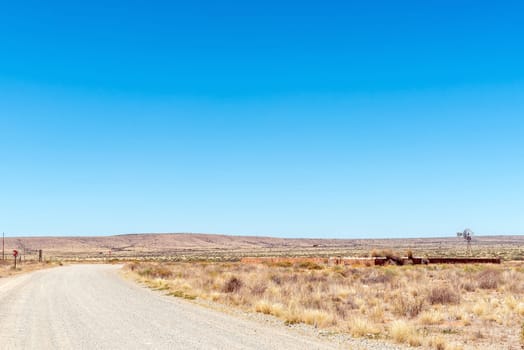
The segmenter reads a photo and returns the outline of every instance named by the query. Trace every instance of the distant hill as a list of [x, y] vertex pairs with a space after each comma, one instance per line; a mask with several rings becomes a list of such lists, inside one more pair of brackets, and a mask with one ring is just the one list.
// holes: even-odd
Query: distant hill
[[[331, 239], [285, 238], [209, 234], [175, 233], [162, 234], [154, 233], [128, 234], [109, 236], [77, 237], [6, 237], [6, 251], [9, 255], [16, 248], [30, 257], [34, 250], [42, 249], [46, 257], [69, 258], [134, 257], [230, 257], [252, 255], [348, 255], [365, 255], [372, 249], [388, 248], [401, 250], [408, 249], [423, 252], [432, 251], [438, 253], [439, 248], [444, 253], [450, 251], [463, 249], [463, 242], [456, 237], [436, 238], [382, 239]], [[483, 251], [510, 250], [518, 251], [524, 245], [524, 236], [475, 236], [473, 246]]]

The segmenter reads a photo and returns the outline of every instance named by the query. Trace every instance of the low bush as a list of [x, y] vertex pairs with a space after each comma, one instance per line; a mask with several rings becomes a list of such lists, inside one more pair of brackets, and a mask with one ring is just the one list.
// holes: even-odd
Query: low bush
[[239, 279], [236, 277], [231, 277], [225, 284], [223, 287], [223, 292], [228, 293], [233, 293], [237, 292], [241, 289], [243, 284], [240, 279]]
[[394, 302], [393, 306], [393, 310], [397, 315], [402, 316], [406, 316], [411, 318], [417, 316], [424, 308], [424, 298], [421, 296], [415, 296], [403, 294], [400, 294]]
[[172, 277], [172, 272], [170, 269], [163, 266], [147, 266], [137, 271], [140, 276], [154, 278], [159, 278], [166, 279]]
[[253, 285], [250, 289], [252, 295], [256, 296], [260, 296], [263, 295], [267, 288], [267, 285], [260, 283]]
[[480, 272], [477, 277], [478, 284], [479, 288], [484, 289], [496, 289], [498, 286], [501, 280], [501, 273], [499, 270], [489, 269]]
[[323, 267], [316, 263], [310, 261], [306, 261], [298, 264], [298, 267], [301, 268], [312, 270], [319, 270], [323, 269]]
[[458, 304], [460, 301], [460, 295], [456, 291], [451, 288], [447, 286], [437, 286], [432, 288], [431, 288], [428, 294], [427, 299], [429, 303], [433, 305], [436, 304]]

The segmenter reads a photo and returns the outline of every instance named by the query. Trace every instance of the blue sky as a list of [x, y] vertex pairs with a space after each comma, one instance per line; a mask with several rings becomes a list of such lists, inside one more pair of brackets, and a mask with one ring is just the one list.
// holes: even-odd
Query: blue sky
[[210, 2], [92, 1], [84, 4], [62, 1], [0, 3], [0, 230], [13, 235], [94, 235], [139, 232], [202, 232], [299, 237], [374, 237], [445, 236], [468, 227], [481, 234], [524, 234], [524, 208], [524, 31], [522, 2], [441, 1], [297, 2]]

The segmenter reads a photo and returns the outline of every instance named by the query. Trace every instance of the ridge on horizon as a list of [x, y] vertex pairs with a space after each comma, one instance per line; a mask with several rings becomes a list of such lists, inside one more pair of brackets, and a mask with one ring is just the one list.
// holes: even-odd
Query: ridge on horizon
[[[254, 235], [244, 234], [192, 232], [136, 232], [132, 233], [106, 234], [80, 235], [76, 235], [72, 234], [60, 235], [18, 234], [12, 235], [5, 233], [7, 238], [72, 238], [76, 239], [97, 238], [105, 238], [118, 237], [135, 236], [162, 235], [166, 236], [187, 235], [196, 237], [201, 236], [239, 238], [279, 239], [286, 240], [349, 240], [383, 240], [438, 239], [457, 238], [453, 235], [444, 235], [440, 236], [436, 235], [426, 236], [406, 236], [384, 237], [380, 236], [374, 237], [332, 237], [328, 236], [322, 237], [305, 237], [288, 237], [273, 235]], [[492, 237], [513, 237], [524, 236], [521, 234], [475, 234], [475, 237], [483, 237], [487, 238]]]

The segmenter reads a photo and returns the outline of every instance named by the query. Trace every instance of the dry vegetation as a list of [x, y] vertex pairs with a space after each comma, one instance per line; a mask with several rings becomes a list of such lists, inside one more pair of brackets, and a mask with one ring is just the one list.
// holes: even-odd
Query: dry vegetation
[[251, 311], [275, 316], [288, 324], [303, 323], [338, 332], [348, 333], [356, 337], [376, 338], [407, 345], [435, 349], [517, 349], [524, 340], [524, 266], [519, 263], [506, 263], [502, 265], [446, 265], [367, 267], [327, 267], [310, 263], [269, 265], [244, 265], [237, 263], [218, 263], [214, 262], [178, 263], [133, 262], [126, 265], [127, 269], [140, 280], [155, 289], [164, 290], [171, 295], [188, 299], [200, 298]]
[[51, 267], [56, 266], [62, 264], [59, 262], [48, 262], [50, 261], [43, 262], [33, 261], [35, 260], [29, 261], [25, 261], [21, 263], [18, 263], [15, 270], [12, 259], [5, 260], [1, 260], [0, 256], [0, 278], [7, 277], [13, 275]]

